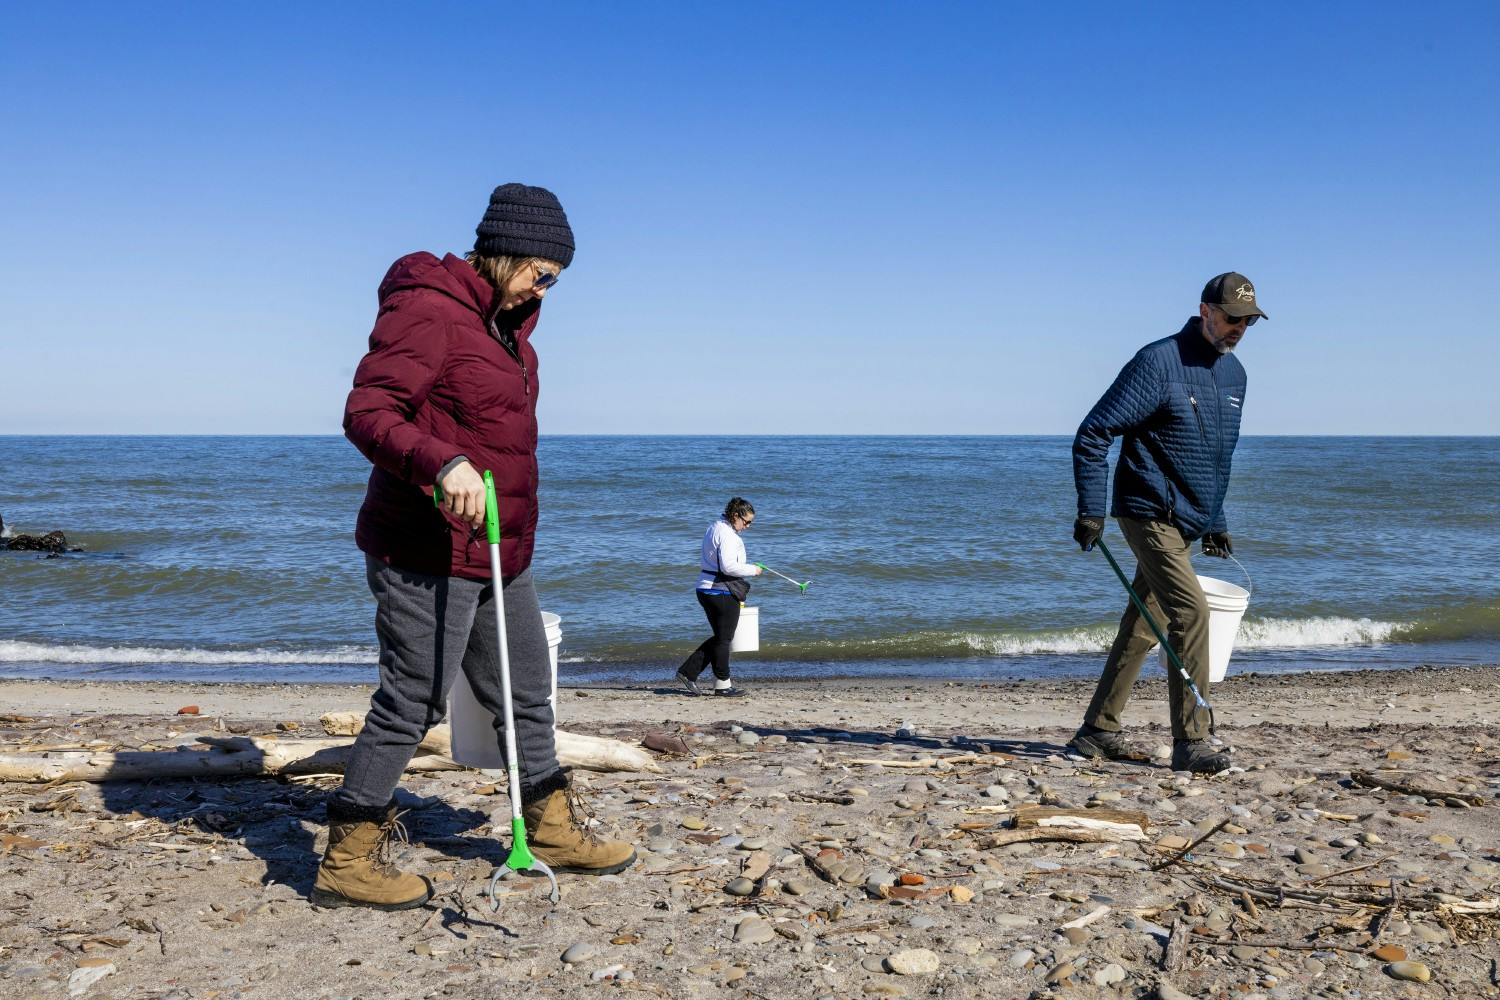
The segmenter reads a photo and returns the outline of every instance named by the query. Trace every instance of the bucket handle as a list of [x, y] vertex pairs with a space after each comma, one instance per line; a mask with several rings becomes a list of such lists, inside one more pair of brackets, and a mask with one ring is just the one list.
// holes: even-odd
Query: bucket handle
[[[1234, 563], [1246, 577], [1246, 589], [1247, 593], [1253, 593], [1253, 582], [1250, 575], [1244, 565], [1235, 557], [1230, 553], [1225, 553], [1225, 557]], [[1201, 554], [1201, 549], [1197, 552], [1191, 553], [1191, 555]]]

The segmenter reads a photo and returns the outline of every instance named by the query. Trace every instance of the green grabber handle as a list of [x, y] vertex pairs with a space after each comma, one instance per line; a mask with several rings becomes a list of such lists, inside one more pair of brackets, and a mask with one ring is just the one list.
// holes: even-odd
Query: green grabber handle
[[535, 858], [528, 846], [522, 811], [508, 651], [504, 631], [504, 597], [499, 553], [501, 540], [497, 497], [491, 471], [486, 470], [483, 475], [486, 490], [485, 523], [489, 546], [496, 621], [500, 642], [502, 697], [504, 717], [508, 788], [511, 807], [512, 848], [505, 862], [493, 872], [489, 886], [490, 910], [495, 913], [499, 910], [498, 884], [503, 872], [508, 869], [518, 873], [539, 873], [549, 880], [551, 888], [550, 899], [553, 905], [560, 901], [560, 895], [555, 875], [547, 864]]
[[1210, 733], [1216, 733], [1216, 721], [1212, 707], [1205, 699], [1184, 667], [1176, 651], [1172, 648], [1165, 635], [1123, 572], [1101, 537], [1095, 543], [1103, 553], [1125, 588], [1135, 606], [1145, 619], [1172, 663], [1186, 683], [1195, 701], [1197, 707], [1207, 710], [1210, 717]]

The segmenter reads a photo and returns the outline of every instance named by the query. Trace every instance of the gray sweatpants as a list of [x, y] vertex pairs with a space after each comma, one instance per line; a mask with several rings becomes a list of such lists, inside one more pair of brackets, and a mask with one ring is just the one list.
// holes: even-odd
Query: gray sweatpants
[[[503, 713], [499, 669], [499, 650], [491, 583], [454, 577], [434, 577], [395, 568], [367, 556], [367, 581], [375, 599], [380, 683], [346, 769], [343, 786], [334, 794], [350, 806], [383, 807], [390, 802], [402, 774], [426, 732], [445, 717], [447, 695], [460, 669], [466, 676], [479, 703], [495, 715], [498, 744], [503, 748]], [[560, 769], [555, 754], [549, 653], [532, 575], [529, 568], [504, 584], [504, 606], [516, 728], [518, 767], [523, 792], [556, 777]]]

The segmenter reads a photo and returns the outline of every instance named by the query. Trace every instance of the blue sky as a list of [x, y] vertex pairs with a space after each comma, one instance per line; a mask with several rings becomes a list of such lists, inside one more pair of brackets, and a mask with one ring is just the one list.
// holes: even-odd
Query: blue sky
[[465, 251], [492, 186], [514, 180], [553, 188], [572, 218], [579, 250], [540, 323], [543, 433], [1069, 433], [1135, 348], [1179, 328], [1208, 276], [1233, 268], [1251, 277], [1272, 320], [1253, 328], [1238, 352], [1250, 373], [1246, 433], [1494, 434], [1500, 273], [1500, 3], [1177, 4], [823, 3], [732, 5], [567, 3], [547, 4], [9, 4], [0, 36], [0, 433], [333, 433], [375, 311], [374, 287], [392, 259], [413, 250]]

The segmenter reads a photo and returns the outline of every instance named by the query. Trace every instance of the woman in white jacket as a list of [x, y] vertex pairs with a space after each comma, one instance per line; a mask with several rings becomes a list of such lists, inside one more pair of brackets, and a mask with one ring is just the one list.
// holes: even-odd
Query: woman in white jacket
[[701, 694], [697, 679], [705, 667], [711, 666], [715, 681], [711, 694], [722, 697], [740, 697], [744, 692], [733, 685], [730, 672], [730, 647], [738, 625], [742, 603], [749, 591], [748, 577], [759, 576], [762, 571], [757, 565], [748, 562], [744, 545], [739, 535], [754, 522], [755, 513], [752, 504], [735, 496], [729, 500], [721, 517], [708, 527], [702, 542], [699, 579], [696, 588], [697, 600], [703, 608], [713, 632], [684, 662], [676, 674], [676, 680], [692, 694]]

